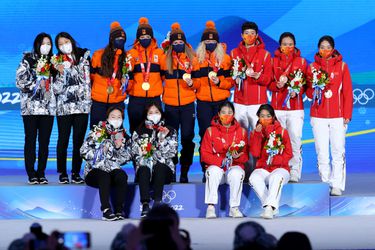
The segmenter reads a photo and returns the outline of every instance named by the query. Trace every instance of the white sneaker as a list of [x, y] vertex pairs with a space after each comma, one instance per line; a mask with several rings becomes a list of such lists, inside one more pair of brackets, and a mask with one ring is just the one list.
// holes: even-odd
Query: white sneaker
[[291, 174], [289, 182], [294, 183], [298, 183], [299, 181], [299, 179], [297, 175]]
[[216, 218], [217, 216], [216, 217], [215, 206], [213, 205], [208, 205], [207, 207], [206, 214], [206, 218], [209, 219]]
[[242, 218], [244, 217], [242, 213], [241, 212], [238, 207], [231, 207], [230, 209], [229, 216], [235, 218]]
[[262, 218], [267, 219], [273, 219], [274, 213], [274, 212], [271, 206], [266, 206], [264, 209], [263, 213], [261, 215]]
[[330, 196], [341, 196], [342, 195], [342, 191], [338, 188], [334, 188], [334, 186], [331, 190], [330, 194], [332, 195]]

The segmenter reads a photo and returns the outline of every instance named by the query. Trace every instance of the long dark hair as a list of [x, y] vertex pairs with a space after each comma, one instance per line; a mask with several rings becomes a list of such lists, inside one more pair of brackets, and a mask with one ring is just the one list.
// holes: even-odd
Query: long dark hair
[[227, 100], [219, 104], [218, 109], [218, 113], [220, 112], [223, 107], [227, 107], [231, 109], [232, 109], [234, 115], [235, 111], [235, 109], [233, 103]]
[[318, 42], [318, 49], [323, 41], [327, 41], [332, 47], [334, 50], [335, 46], [335, 43], [333, 37], [328, 35], [325, 35], [321, 37]]
[[274, 120], [277, 120], [277, 118], [273, 107], [269, 104], [262, 104], [259, 108], [256, 114], [259, 118], [260, 116], [260, 114], [262, 110], [265, 110], [269, 112]]
[[165, 115], [164, 116], [164, 112], [161, 105], [159, 103], [155, 102], [152, 102], [148, 105], [147, 105], [143, 112], [142, 119], [142, 121], [146, 121], [147, 117], [147, 114], [149, 110], [152, 106], [154, 106], [158, 109], [161, 114], [161, 120], [163, 120]]
[[64, 38], [69, 39], [72, 45], [72, 54], [74, 55], [74, 59], [76, 63], [79, 59], [78, 50], [77, 42], [75, 40], [69, 33], [65, 32], [60, 32], [55, 38], [55, 44], [59, 55], [64, 53], [60, 50], [58, 43], [59, 38]]
[[46, 37], [50, 40], [51, 44], [51, 49], [48, 55], [48, 59], [50, 59], [51, 58], [53, 54], [52, 50], [53, 46], [53, 42], [51, 36], [49, 34], [42, 32], [43, 33], [39, 33], [34, 40], [33, 44], [33, 48], [32, 52], [37, 55], [38, 58], [42, 57], [41, 56], [40, 48], [43, 42], [43, 39]]
[[[111, 78], [114, 70], [113, 64], [114, 64], [115, 55], [116, 51], [114, 47], [114, 38], [111, 38], [111, 39], [108, 45], [106, 46], [102, 55], [101, 62], [102, 76]], [[121, 79], [122, 75], [121, 68], [122, 70], [123, 63], [126, 57], [126, 51], [127, 50], [123, 49], [122, 53], [119, 57], [118, 64], [118, 70], [116, 76], [117, 79]]]
[[120, 107], [114, 106], [112, 106], [108, 108], [106, 112], [106, 118], [108, 119], [109, 116], [112, 111], [117, 110], [121, 112], [122, 118], [124, 121], [124, 110]]
[[283, 39], [287, 37], [291, 38], [293, 41], [295, 46], [296, 46], [296, 42], [294, 34], [290, 32], [285, 32], [281, 34], [279, 40], [279, 45], [281, 45]]

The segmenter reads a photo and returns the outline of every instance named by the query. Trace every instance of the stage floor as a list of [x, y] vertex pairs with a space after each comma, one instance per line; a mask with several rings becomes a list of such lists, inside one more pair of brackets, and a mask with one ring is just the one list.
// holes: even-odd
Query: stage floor
[[[286, 231], [298, 231], [306, 233], [309, 237], [312, 243], [313, 249], [375, 249], [375, 216], [353, 216], [351, 217], [300, 217], [278, 218], [273, 220], [251, 219], [263, 225], [268, 233], [273, 234], [278, 240]], [[208, 220], [206, 219], [186, 219], [181, 219], [181, 228], [187, 229], [191, 235], [193, 249], [208, 250], [232, 249], [235, 228], [239, 223], [250, 220], [248, 218], [238, 219], [225, 218]], [[38, 222], [42, 225], [45, 232], [49, 233], [53, 230], [58, 229], [61, 231], [90, 231], [92, 239], [92, 249], [98, 250], [109, 249], [112, 240], [124, 224], [131, 223], [138, 225], [139, 220], [127, 220], [119, 222], [106, 222], [98, 220], [39, 220]], [[1, 236], [0, 249], [6, 249], [13, 239], [21, 237], [26, 232], [33, 221], [31, 220], [8, 220], [5, 222], [0, 223], [0, 232]]]
[[[241, 219], [221, 218], [210, 220], [202, 218], [181, 218], [181, 228], [187, 229], [191, 235], [193, 249], [232, 249], [235, 228], [241, 222], [252, 220], [262, 224], [268, 232], [279, 238], [287, 231], [300, 231], [305, 233], [309, 236], [314, 249], [375, 249], [375, 215], [363, 216], [289, 217], [277, 218], [273, 220], [266, 220], [255, 218], [245, 218]], [[138, 225], [139, 220], [128, 219], [120, 222], [105, 222], [93, 219], [67, 220], [48, 220], [35, 220], [42, 224], [45, 232], [49, 233], [53, 230], [57, 229], [61, 231], [89, 231], [92, 236], [92, 242], [93, 248], [98, 250], [109, 249], [112, 240], [124, 224], [131, 223]], [[348, 173], [346, 190], [343, 196], [375, 196], [375, 173]], [[0, 249], [6, 249], [12, 240], [22, 237], [34, 220], [2, 220], [0, 224]], [[24, 186], [26, 179], [23, 171], [0, 172], [0, 185], [9, 186]], [[316, 173], [305, 173], [302, 178], [303, 183], [319, 182], [321, 177]], [[47, 171], [47, 177], [52, 185], [58, 185], [58, 176], [55, 172]], [[201, 181], [202, 173], [193, 171], [190, 175], [190, 180], [197, 183]], [[130, 173], [129, 180], [133, 181], [134, 176]]]
[[[375, 172], [370, 172], [368, 173], [347, 173], [346, 189], [343, 196], [375, 196]], [[27, 179], [26, 175], [24, 170], [4, 170], [0, 172], [0, 185], [15, 186], [26, 185]], [[311, 183], [320, 182], [320, 177], [318, 173], [303, 173], [301, 183]], [[50, 185], [58, 185], [58, 174], [54, 171], [47, 169], [46, 176], [49, 181]], [[193, 172], [189, 174], [189, 180], [194, 183], [201, 183], [202, 176], [202, 172]], [[129, 182], [133, 182], [134, 178], [134, 174], [130, 171], [127, 171], [129, 176]], [[177, 180], [179, 179], [177, 175]]]

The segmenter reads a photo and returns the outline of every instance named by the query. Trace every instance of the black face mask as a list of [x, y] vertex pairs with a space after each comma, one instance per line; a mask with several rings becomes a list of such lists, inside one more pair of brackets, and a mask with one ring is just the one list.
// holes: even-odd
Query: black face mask
[[174, 44], [176, 45], [172, 45], [172, 49], [177, 53], [181, 53], [185, 51], [185, 44]]
[[206, 50], [212, 52], [216, 49], [217, 45], [217, 43], [208, 43], [210, 44], [206, 44]]
[[113, 44], [114, 46], [114, 48], [123, 50], [124, 49], [125, 39], [117, 39], [119, 38], [115, 39]]
[[142, 47], [147, 48], [151, 43], [151, 38], [146, 38], [148, 39], [141, 39], [139, 40]]

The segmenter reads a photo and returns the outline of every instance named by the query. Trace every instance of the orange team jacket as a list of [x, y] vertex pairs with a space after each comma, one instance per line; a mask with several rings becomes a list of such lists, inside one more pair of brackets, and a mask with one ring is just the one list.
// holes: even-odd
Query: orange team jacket
[[[175, 106], [181, 106], [189, 104], [196, 100], [196, 88], [200, 85], [199, 70], [199, 65], [196, 57], [193, 58], [191, 63], [189, 59], [185, 53], [180, 53], [176, 55], [178, 58], [178, 62], [173, 56], [173, 74], [169, 74], [166, 62], [166, 56], [162, 62], [162, 69], [164, 72], [164, 83], [163, 102], [168, 105]], [[190, 67], [192, 67], [191, 76], [192, 81], [193, 79], [193, 84], [190, 88], [187, 83], [183, 80], [183, 76]]]
[[90, 76], [92, 83], [91, 97], [95, 101], [105, 103], [116, 103], [124, 101], [126, 98], [126, 93], [122, 94], [122, 90], [120, 89], [121, 85], [121, 81], [116, 78], [113, 83], [114, 92], [112, 94], [108, 94], [107, 91], [108, 82], [109, 78], [102, 76], [101, 71], [102, 73], [101, 64], [102, 56], [104, 52], [104, 49], [100, 49], [95, 51], [92, 58], [92, 67]]
[[[217, 75], [220, 81], [218, 85], [214, 84], [208, 77], [209, 72], [213, 71], [213, 67], [217, 62], [215, 55], [206, 51], [207, 55], [205, 56], [209, 59], [199, 64], [200, 70], [200, 86], [197, 87], [196, 95], [198, 100], [203, 101], [212, 102], [221, 101], [227, 99], [230, 95], [230, 90], [233, 85], [230, 74], [231, 66], [231, 59], [228, 54], [224, 54], [223, 60], [220, 64], [219, 69]], [[226, 44], [222, 43], [225, 51], [226, 49]], [[207, 62], [210, 61], [210, 64]]]
[[[161, 95], [163, 91], [162, 79], [163, 73], [161, 69], [161, 63], [163, 60], [164, 54], [162, 49], [158, 48], [157, 44], [156, 39], [152, 39], [151, 44], [146, 48], [142, 47], [138, 41], [136, 41], [132, 49], [127, 52], [131, 55], [131, 64], [133, 68], [132, 72], [129, 75], [130, 79], [128, 89], [127, 87], [127, 92], [130, 96], [141, 97], [156, 97]], [[150, 89], [146, 91], [142, 89], [142, 85], [145, 81], [144, 76], [142, 72], [141, 63], [143, 63], [145, 68], [145, 72], [147, 72], [147, 63], [151, 58], [150, 73], [148, 81], [150, 85]]]

